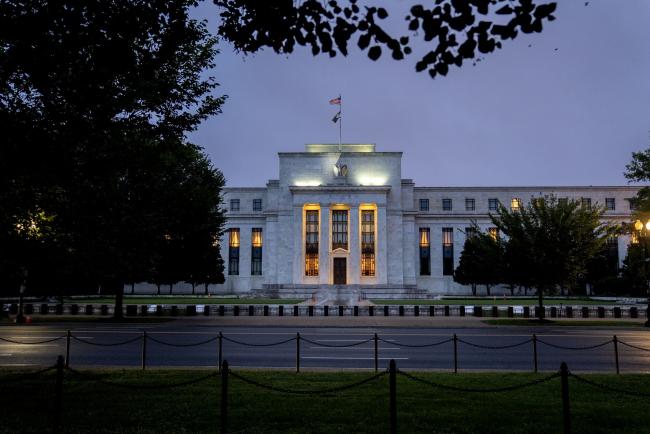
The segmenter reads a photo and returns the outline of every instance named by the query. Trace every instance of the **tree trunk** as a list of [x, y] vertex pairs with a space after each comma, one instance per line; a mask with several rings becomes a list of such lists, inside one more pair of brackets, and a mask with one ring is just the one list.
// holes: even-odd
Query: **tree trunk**
[[515, 294], [515, 287], [516, 286], [512, 285], [511, 284], [510, 289], [511, 296], [514, 296]]
[[169, 284], [169, 295], [172, 295], [173, 289], [173, 284]]
[[209, 290], [208, 288], [209, 284], [207, 283], [205, 283], [205, 295], [209, 295]]
[[476, 284], [472, 284], [471, 287], [473, 297], [474, 296], [478, 295], [477, 294], [477, 286]]
[[161, 286], [158, 282], [156, 285], [157, 285], [157, 294], [160, 295], [161, 293]]
[[115, 293], [114, 313], [113, 318], [116, 319], [123, 319], [124, 292], [123, 283], [118, 281], [111, 281], [104, 285], [108, 290], [108, 293]]
[[195, 286], [196, 286], [194, 282], [192, 282], [192, 295], [195, 295]]
[[486, 286], [486, 291], [488, 296], [492, 295], [491, 294], [490, 291], [491, 287], [492, 286], [488, 284], [484, 285]]
[[538, 298], [538, 304], [539, 308], [538, 317], [539, 321], [542, 322], [544, 318], [544, 314], [543, 295], [543, 288], [539, 287], [537, 288]]
[[135, 283], [131, 283], [131, 293], [133, 296], [135, 288]]

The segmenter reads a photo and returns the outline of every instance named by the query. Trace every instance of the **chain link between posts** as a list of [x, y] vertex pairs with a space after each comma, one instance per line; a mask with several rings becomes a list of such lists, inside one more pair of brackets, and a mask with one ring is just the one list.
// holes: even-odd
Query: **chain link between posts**
[[36, 345], [48, 343], [56, 341], [64, 338], [64, 336], [59, 336], [57, 337], [45, 340], [30, 342], [17, 341], [15, 340], [0, 337], [0, 340], [6, 342], [15, 344], [28, 345]]
[[119, 342], [111, 343], [104, 343], [94, 342], [71, 335], [70, 337], [75, 340], [82, 343], [95, 346], [103, 346], [107, 347], [124, 345], [135, 342], [142, 339], [141, 335], [131, 339]]
[[537, 338], [537, 342], [538, 342], [553, 348], [567, 350], [588, 350], [598, 348], [609, 344], [614, 342], [613, 339], [597, 344], [589, 346], [572, 347], [553, 344]]
[[240, 345], [246, 346], [257, 347], [267, 347], [279, 345], [287, 343], [295, 340], [296, 338], [297, 337], [293, 337], [282, 341], [272, 343], [264, 344], [247, 343], [223, 336], [222, 335], [223, 340]]
[[365, 344], [374, 340], [374, 338], [369, 339], [361, 341], [355, 343], [347, 344], [336, 345], [330, 344], [325, 344], [310, 340], [306, 338], [305, 338], [301, 335], [300, 339], [308, 343], [322, 347], [335, 348], [341, 348], [358, 346], [364, 344]]
[[458, 337], [457, 341], [462, 343], [476, 348], [493, 350], [508, 349], [518, 347], [529, 343], [533, 341], [533, 339], [528, 339], [524, 341], [518, 343], [506, 345], [498, 346], [491, 346], [478, 344], [466, 341]]
[[69, 367], [66, 368], [66, 370], [78, 376], [84, 380], [96, 382], [101, 384], [125, 389], [142, 390], [150, 390], [167, 389], [187, 386], [202, 382], [212, 378], [219, 377], [219, 372], [211, 372], [210, 374], [194, 379], [176, 383], [160, 385], [127, 384], [104, 380], [98, 376], [82, 372]]
[[327, 394], [345, 391], [371, 382], [389, 373], [387, 371], [381, 372], [365, 379], [352, 383], [340, 386], [325, 389], [305, 390], [294, 390], [262, 383], [251, 379], [230, 370], [229, 369], [228, 374], [237, 379], [244, 382], [257, 387], [277, 392], [290, 394], [305, 395], [318, 395]]
[[409, 379], [429, 386], [435, 388], [459, 392], [480, 393], [491, 393], [512, 391], [538, 385], [549, 381], [560, 376], [559, 372], [554, 373], [543, 378], [520, 384], [495, 388], [477, 389], [479, 388], [466, 388], [455, 386], [447, 385], [420, 378], [401, 370], [397, 370], [397, 373]]
[[190, 347], [204, 345], [208, 343], [216, 341], [220, 336], [216, 336], [200, 342], [183, 344], [166, 342], [158, 339], [151, 336], [151, 334], [146, 334], [147, 339], [162, 345], [170, 346], [175, 347]]
[[432, 347], [444, 344], [452, 341], [455, 339], [451, 338], [445, 340], [433, 343], [423, 344], [407, 344], [400, 342], [386, 340], [382, 338], [377, 339], [387, 344], [404, 347], [413, 348], [419, 348]]

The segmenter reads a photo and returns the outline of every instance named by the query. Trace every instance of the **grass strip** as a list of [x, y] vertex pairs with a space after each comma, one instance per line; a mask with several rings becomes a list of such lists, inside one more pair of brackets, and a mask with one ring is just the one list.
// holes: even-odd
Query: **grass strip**
[[[491, 306], [495, 305], [500, 306], [536, 306], [538, 303], [537, 299], [504, 299], [499, 297], [492, 299], [471, 299], [465, 298], [432, 300], [434, 299], [372, 299], [370, 301], [378, 305], [457, 305], [482, 306], [486, 305]], [[612, 301], [602, 301], [586, 299], [545, 299], [545, 305], [587, 305], [600, 306], [621, 305]]]
[[503, 319], [493, 319], [483, 320], [482, 322], [489, 325], [522, 326], [534, 327], [537, 326], [551, 326], [556, 327], [558, 326], [581, 327], [643, 327], [643, 321], [627, 321], [605, 320], [584, 320], [580, 319], [570, 320], [545, 320], [541, 322], [535, 319], [527, 319], [505, 318]]
[[[66, 373], [62, 404], [64, 411], [62, 419], [64, 431], [78, 433], [138, 432], [213, 433], [219, 428], [220, 380], [217, 376], [198, 383], [172, 389], [141, 390], [118, 387], [86, 380], [72, 373]], [[559, 378], [525, 389], [495, 393], [468, 393], [435, 389], [398, 375], [397, 389], [398, 431], [413, 433], [540, 433], [561, 432], [562, 416]], [[313, 396], [290, 395], [259, 388], [231, 377], [229, 392], [230, 432], [298, 433], [330, 433], [335, 432], [388, 433], [388, 376], [379, 379], [345, 392]], [[570, 379], [570, 390], [573, 433], [647, 432], [647, 404], [645, 400], [620, 396]], [[0, 396], [0, 417], [3, 432], [49, 432], [54, 408], [54, 374], [49, 372], [21, 382], [3, 384], [3, 392]], [[369, 377], [374, 373], [300, 373], [261, 371], [241, 372], [258, 382], [289, 389], [324, 389], [352, 383]], [[499, 373], [443, 374], [445, 373], [411, 373], [428, 381], [457, 387], [490, 388], [524, 383], [542, 378], [548, 374]], [[95, 370], [91, 373], [105, 382], [157, 386], [195, 380], [206, 375], [207, 371], [155, 370], [145, 372], [134, 370]], [[583, 375], [593, 381], [623, 390], [650, 391], [650, 375]], [[2, 370], [0, 381], [21, 371]]]

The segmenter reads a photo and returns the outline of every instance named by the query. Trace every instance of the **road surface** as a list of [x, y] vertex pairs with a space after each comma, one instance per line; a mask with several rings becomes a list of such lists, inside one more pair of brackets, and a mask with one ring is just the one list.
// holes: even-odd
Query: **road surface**
[[[378, 359], [381, 370], [387, 366], [390, 359], [395, 359], [400, 369], [427, 370], [454, 370], [454, 354], [453, 335], [458, 334], [457, 357], [459, 371], [486, 370], [531, 371], [533, 367], [533, 349], [532, 334], [537, 333], [538, 370], [553, 371], [565, 360], [573, 371], [615, 372], [614, 344], [610, 342], [594, 349], [574, 350], [556, 348], [550, 345], [570, 347], [588, 347], [610, 341], [616, 333], [621, 372], [650, 372], [650, 352], [629, 347], [622, 343], [650, 349], [650, 332], [643, 329], [551, 327], [538, 328], [514, 327], [440, 328], [425, 327], [407, 328], [385, 327], [268, 327], [215, 325], [208, 321], [155, 324], [61, 324], [0, 327], [0, 338], [20, 342], [37, 342], [64, 336], [70, 326], [73, 337], [70, 348], [70, 367], [140, 367], [142, 362], [142, 331], [148, 333], [146, 362], [148, 367], [215, 367], [218, 363], [218, 333], [223, 332], [222, 355], [235, 368], [296, 368], [296, 340], [273, 346], [246, 346], [231, 341], [260, 345], [279, 342], [294, 338], [300, 333], [300, 364], [302, 369], [372, 369], [374, 365], [374, 334], [378, 333]], [[0, 341], [0, 367], [48, 366], [54, 364], [57, 354], [65, 355], [66, 337], [55, 341], [31, 345]], [[178, 345], [199, 343], [210, 339], [214, 340], [198, 346], [169, 346], [156, 341]], [[466, 343], [491, 347], [521, 345], [500, 349], [477, 348]], [[102, 346], [130, 340], [134, 341], [123, 345]], [[435, 346], [417, 347], [443, 342]], [[367, 340], [359, 345], [349, 346]]]

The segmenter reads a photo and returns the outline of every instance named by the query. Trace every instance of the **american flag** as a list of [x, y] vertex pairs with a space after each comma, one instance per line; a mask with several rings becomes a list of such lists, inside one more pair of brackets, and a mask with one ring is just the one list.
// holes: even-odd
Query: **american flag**
[[334, 105], [340, 105], [341, 103], [341, 97], [336, 97], [338, 98], [331, 99], [329, 100], [329, 104]]

